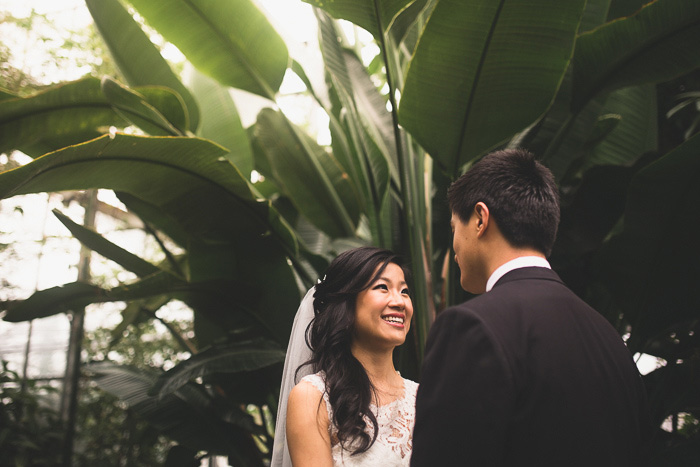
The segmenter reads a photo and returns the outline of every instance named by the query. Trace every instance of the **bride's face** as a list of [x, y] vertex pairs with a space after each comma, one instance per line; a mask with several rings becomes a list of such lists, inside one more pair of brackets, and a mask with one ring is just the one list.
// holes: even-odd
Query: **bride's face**
[[380, 276], [369, 287], [358, 294], [356, 301], [356, 312], [353, 345], [361, 345], [369, 349], [375, 348], [379, 349], [392, 348], [403, 343], [409, 330], [413, 312], [412, 304], [403, 271], [397, 264], [389, 263]]

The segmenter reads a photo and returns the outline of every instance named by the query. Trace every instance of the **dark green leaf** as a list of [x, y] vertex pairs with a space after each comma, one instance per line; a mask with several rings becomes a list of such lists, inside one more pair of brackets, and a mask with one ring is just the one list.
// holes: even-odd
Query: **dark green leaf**
[[96, 286], [81, 282], [75, 282], [35, 292], [31, 297], [9, 307], [3, 319], [10, 322], [17, 322], [28, 321], [70, 311], [79, 311], [87, 305], [98, 301], [104, 290]]
[[649, 3], [631, 17], [612, 22], [580, 36], [577, 41], [573, 60], [574, 80], [572, 107], [575, 111], [581, 108], [596, 95], [631, 85], [661, 82], [679, 76], [700, 66], [700, 55], [696, 46], [700, 38], [700, 3], [683, 0], [659, 0]]
[[227, 410], [238, 410], [239, 426], [224, 422], [222, 410], [216, 406], [213, 398], [200, 387], [193, 385], [187, 385], [176, 392], [161, 398], [149, 396], [147, 391], [161, 373], [155, 371], [149, 372], [126, 366], [121, 366], [108, 362], [96, 362], [86, 365], [86, 370], [94, 374], [93, 380], [104, 390], [124, 401], [138, 414], [169, 437], [190, 448], [207, 451], [211, 454], [228, 455], [235, 451], [253, 452], [257, 451], [248, 430], [254, 426], [251, 419], [233, 406]]
[[284, 361], [285, 353], [280, 347], [270, 342], [259, 340], [239, 342], [226, 345], [218, 345], [205, 349], [171, 369], [158, 378], [155, 385], [150, 389], [150, 394], [161, 397], [175, 391], [189, 382], [197, 378], [219, 373], [235, 373], [248, 372], [269, 366]]
[[118, 246], [108, 240], [93, 230], [80, 225], [74, 222], [67, 216], [56, 210], [52, 211], [62, 224], [67, 227], [74, 236], [78, 240], [87, 247], [122, 266], [127, 270], [132, 272], [141, 277], [156, 273], [161, 270], [158, 267]]
[[407, 74], [399, 109], [399, 120], [433, 158], [446, 168], [449, 174], [456, 174], [458, 168], [537, 120], [550, 105], [569, 63], [584, 4], [581, 0], [563, 2], [559, 0], [504, 0], [496, 2], [485, 0], [465, 2], [461, 0], [441, 0], [435, 7], [418, 44]]
[[700, 172], [700, 134], [639, 172], [633, 179], [629, 191], [622, 233], [614, 238], [607, 247], [599, 253], [598, 263], [602, 276], [615, 295], [618, 305], [625, 311], [625, 319], [633, 326], [628, 345], [632, 351], [643, 351], [649, 340], [675, 323], [697, 318], [697, 311], [700, 307], [700, 296], [697, 285], [700, 281], [700, 215], [696, 207], [700, 202], [700, 185], [696, 182]]

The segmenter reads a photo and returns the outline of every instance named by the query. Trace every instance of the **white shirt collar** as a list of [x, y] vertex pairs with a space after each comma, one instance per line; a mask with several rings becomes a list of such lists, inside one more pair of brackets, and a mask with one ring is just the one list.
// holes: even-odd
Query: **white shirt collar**
[[525, 256], [516, 258], [505, 263], [496, 269], [489, 278], [486, 285], [486, 292], [490, 291], [498, 280], [507, 273], [518, 268], [531, 267], [542, 267], [551, 269], [549, 262], [544, 258], [536, 256]]

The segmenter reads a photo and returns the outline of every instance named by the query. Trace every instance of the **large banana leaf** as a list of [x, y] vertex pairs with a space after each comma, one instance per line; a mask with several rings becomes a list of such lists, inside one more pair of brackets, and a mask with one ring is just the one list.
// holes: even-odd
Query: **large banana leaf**
[[407, 50], [401, 52], [411, 54], [417, 42], [417, 37], [422, 30], [429, 12], [431, 12], [434, 5], [438, 0], [416, 0], [409, 5], [399, 13], [392, 24], [389, 32], [397, 44], [402, 44], [405, 38], [407, 40], [403, 43]]
[[132, 4], [144, 18], [168, 40], [178, 47], [195, 67], [223, 84], [248, 91], [273, 100], [284, 76], [288, 63], [288, 52], [285, 44], [264, 15], [251, 0], [131, 0]]
[[550, 105], [569, 63], [585, 1], [535, 0], [482, 0], [465, 2], [461, 0], [442, 0], [437, 3], [421, 37], [408, 70], [399, 109], [399, 121], [449, 174], [455, 175], [459, 167], [534, 122]]
[[597, 94], [632, 85], [659, 82], [679, 76], [700, 66], [700, 56], [697, 45], [700, 40], [700, 2], [681, 0], [657, 0], [648, 4], [631, 17], [612, 22], [580, 36], [577, 41], [573, 64], [574, 74], [574, 90], [572, 105], [574, 111], [579, 110]]
[[87, 6], [98, 30], [110, 51], [111, 55], [124, 78], [131, 87], [153, 85], [163, 86], [171, 89], [179, 95], [184, 102], [187, 110], [187, 119], [182, 126], [178, 126], [183, 132], [189, 130], [196, 130], [199, 123], [199, 110], [193, 97], [177, 76], [145, 33], [118, 0], [86, 0]]
[[293, 255], [297, 250], [296, 239], [289, 228], [267, 201], [259, 201], [251, 191], [249, 184], [229, 162], [222, 158], [226, 150], [211, 142], [197, 138], [165, 137], [161, 138], [118, 135], [114, 137], [106, 136], [45, 155], [26, 165], [0, 174], [0, 198], [28, 193], [96, 188], [106, 188], [130, 193], [158, 207], [178, 220], [189, 234], [212, 240], [229, 241], [257, 238], [269, 231], [273, 238]]
[[151, 395], [163, 396], [172, 393], [196, 378], [203, 377], [213, 374], [220, 374], [243, 373], [266, 367], [284, 361], [285, 353], [277, 344], [259, 339], [252, 341], [243, 341], [232, 343], [215, 345], [199, 352], [187, 360], [180, 363], [160, 376], [150, 391]]
[[336, 28], [332, 19], [322, 11], [317, 11], [316, 15], [319, 22], [321, 49], [324, 59], [324, 63], [332, 84], [331, 94], [337, 97], [338, 107], [343, 110], [336, 113], [336, 109], [326, 109], [330, 116], [334, 151], [345, 167], [363, 198], [363, 203], [373, 236], [379, 245], [390, 247], [389, 235], [382, 231], [387, 229], [389, 223], [382, 220], [382, 216], [389, 215], [388, 211], [381, 212], [387, 203], [387, 195], [392, 171], [396, 176], [396, 143], [393, 139], [393, 125], [391, 116], [386, 110], [386, 104], [369, 78], [365, 69], [358, 65], [357, 57], [353, 57], [351, 52], [344, 50], [337, 40]]
[[[115, 111], [127, 121], [137, 126], [147, 133], [154, 136], [181, 136], [181, 134], [156, 107], [147, 102], [146, 97], [135, 90], [129, 89], [108, 77], [103, 77], [101, 84], [103, 93], [110, 103]], [[171, 97], [176, 97], [172, 93]]]
[[302, 0], [326, 11], [335, 18], [347, 20], [369, 31], [373, 36], [379, 40], [382, 36], [391, 26], [395, 18], [405, 9], [416, 0], [333, 0], [329, 1], [321, 0]]
[[228, 243], [203, 241], [193, 238], [188, 245], [188, 273], [190, 281], [202, 285], [186, 297], [186, 301], [195, 311], [195, 331], [199, 346], [204, 347], [229, 336], [232, 331], [252, 326], [259, 332], [286, 346], [295, 312], [300, 300], [298, 277], [302, 276], [307, 284], [312, 284], [315, 279], [306, 278], [303, 271], [296, 277], [288, 262], [298, 263], [297, 255], [287, 255], [279, 243], [266, 234], [257, 238], [248, 238]]
[[300, 211], [317, 227], [332, 237], [353, 236], [359, 219], [359, 208], [356, 194], [345, 173], [336, 161], [309, 137], [298, 129], [281, 114], [270, 109], [263, 109], [259, 114], [255, 130], [258, 141], [268, 159], [275, 180]]
[[610, 3], [607, 19], [612, 20], [626, 16], [630, 16], [636, 12], [649, 2], [649, 0], [613, 0], [608, 2]]
[[229, 88], [220, 84], [214, 80], [193, 69], [189, 74], [189, 84], [201, 108], [207, 110], [202, 115], [200, 127], [196, 135], [208, 139], [217, 143], [228, 149], [229, 153], [225, 156], [244, 176], [249, 177], [253, 167], [251, 146], [246, 132], [241, 122], [237, 108], [229, 92]]
[[74, 144], [86, 141], [105, 133], [110, 126], [124, 127], [128, 123], [116, 114], [102, 93], [99, 80], [94, 78], [86, 78], [80, 80], [59, 85], [25, 98], [6, 99], [0, 102], [0, 152], [6, 152], [13, 149], [19, 149], [34, 157]]
[[626, 320], [632, 324], [632, 333], [628, 345], [632, 351], [646, 351], [645, 346], [649, 340], [675, 323], [696, 319], [700, 298], [697, 285], [700, 281], [700, 250], [698, 243], [700, 236], [700, 218], [697, 207], [700, 202], [700, 185], [696, 182], [700, 171], [700, 135], [697, 135], [665, 156], [638, 173], [630, 186], [622, 233], [614, 238], [608, 247], [600, 252], [598, 259], [603, 278], [615, 293], [618, 305], [624, 310]]

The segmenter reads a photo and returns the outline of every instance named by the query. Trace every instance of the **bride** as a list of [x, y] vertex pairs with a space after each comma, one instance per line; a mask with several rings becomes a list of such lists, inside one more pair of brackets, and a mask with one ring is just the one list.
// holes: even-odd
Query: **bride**
[[[272, 466], [409, 466], [411, 452], [417, 384], [401, 377], [394, 367], [392, 357], [393, 349], [404, 342], [410, 326], [413, 310], [406, 279], [406, 272], [393, 252], [373, 247], [363, 247], [344, 252], [331, 263], [324, 278], [305, 296], [295, 319], [285, 364]], [[306, 375], [294, 386], [297, 379], [302, 373]]]

